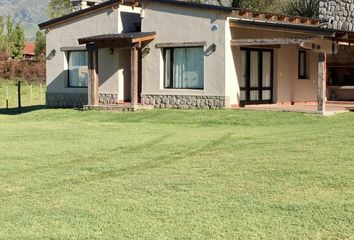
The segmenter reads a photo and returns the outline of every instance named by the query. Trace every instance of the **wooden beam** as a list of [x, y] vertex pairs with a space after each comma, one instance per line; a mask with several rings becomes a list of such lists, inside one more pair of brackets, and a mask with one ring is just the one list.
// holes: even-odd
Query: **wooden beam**
[[132, 43], [142, 42], [146, 41], [150, 41], [154, 40], [156, 35], [152, 35], [148, 36], [137, 38], [132, 39]]
[[326, 110], [326, 55], [322, 53], [319, 53], [318, 56], [318, 70], [317, 89], [317, 99], [318, 103], [317, 104], [317, 109], [319, 112], [324, 113]]
[[76, 46], [66, 47], [62, 47], [61, 46], [60, 51], [64, 52], [69, 51], [86, 51], [87, 49], [86, 45], [84, 46]]
[[[252, 48], [259, 49], [259, 48], [266, 49], [277, 49], [281, 48], [281, 45], [277, 44], [273, 45], [257, 45], [247, 46], [242, 46], [248, 48]], [[239, 46], [241, 47], [243, 47], [241, 46]]]
[[131, 48], [131, 105], [133, 109], [136, 109], [138, 106], [138, 50], [137, 46], [135, 46]]
[[201, 41], [203, 42], [175, 42], [159, 43], [155, 45], [156, 48], [160, 48], [177, 47], [196, 47], [207, 46], [207, 42], [205, 41]]
[[265, 38], [263, 39], [239, 39], [231, 40], [231, 46], [250, 46], [275, 45], [282, 45], [295, 44], [299, 44], [305, 41], [307, 39], [301, 38], [275, 38], [273, 39], [269, 38]]

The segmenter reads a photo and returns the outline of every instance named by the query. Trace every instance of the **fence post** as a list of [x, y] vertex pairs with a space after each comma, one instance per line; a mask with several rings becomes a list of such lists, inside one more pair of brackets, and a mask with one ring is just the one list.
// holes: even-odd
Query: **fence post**
[[6, 98], [5, 96], [6, 100], [5, 98], [6, 104], [6, 109], [10, 108], [9, 107], [9, 101], [8, 103], [9, 99], [8, 86], [6, 86]]
[[30, 82], [30, 106], [32, 106], [32, 82]]
[[20, 110], [21, 106], [21, 81], [18, 81], [18, 107]]
[[42, 82], [40, 82], [40, 105], [42, 105]]

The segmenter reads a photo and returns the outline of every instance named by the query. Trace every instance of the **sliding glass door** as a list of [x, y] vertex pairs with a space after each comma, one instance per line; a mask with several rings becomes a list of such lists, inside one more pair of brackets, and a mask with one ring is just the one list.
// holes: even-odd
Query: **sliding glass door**
[[240, 98], [241, 104], [251, 104], [268, 103], [272, 103], [273, 93], [273, 50], [263, 49], [241, 49], [241, 79], [239, 79], [240, 93]]

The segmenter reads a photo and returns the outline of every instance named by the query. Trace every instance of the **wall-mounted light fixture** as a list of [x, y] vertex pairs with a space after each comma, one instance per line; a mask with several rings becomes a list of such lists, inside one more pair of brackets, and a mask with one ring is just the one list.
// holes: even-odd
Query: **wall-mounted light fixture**
[[151, 49], [148, 47], [147, 47], [143, 49], [142, 52], [142, 57], [144, 57], [149, 54]]
[[212, 53], [216, 51], [217, 45], [214, 43], [208, 47], [205, 51], [205, 55], [208, 56], [212, 54]]
[[114, 50], [115, 49], [111, 48], [110, 47], [109, 52], [112, 56], [114, 54]]
[[54, 48], [48, 55], [46, 58], [47, 60], [51, 60], [56, 54], [56, 50]]

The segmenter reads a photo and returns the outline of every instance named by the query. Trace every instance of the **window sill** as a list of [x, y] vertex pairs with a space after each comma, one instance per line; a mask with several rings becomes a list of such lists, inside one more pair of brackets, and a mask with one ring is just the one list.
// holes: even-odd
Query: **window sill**
[[163, 90], [193, 90], [202, 91], [205, 89], [203, 88], [163, 88]]
[[88, 87], [72, 86], [68, 86], [65, 88], [76, 89], [87, 89]]

